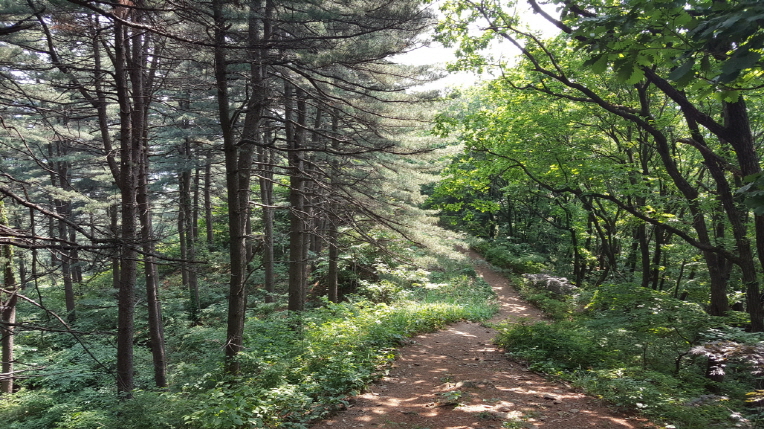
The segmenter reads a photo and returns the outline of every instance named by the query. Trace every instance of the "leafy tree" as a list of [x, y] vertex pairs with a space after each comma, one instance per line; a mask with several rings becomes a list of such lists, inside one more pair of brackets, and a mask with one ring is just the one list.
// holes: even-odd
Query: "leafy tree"
[[[634, 131], [609, 135], [615, 143], [621, 139], [619, 134], [654, 148], [660, 174], [671, 186], [669, 195], [681, 196], [681, 208], [668, 212], [685, 215], [693, 230], [692, 234], [673, 224], [644, 198], [591, 189], [584, 183], [558, 187], [548, 183], [548, 189], [572, 193], [580, 199], [606, 202], [653, 226], [660, 234], [671, 233], [702, 251], [710, 281], [710, 312], [720, 316], [728, 311], [726, 263], [737, 265], [746, 291], [747, 306], [753, 329], [763, 330], [756, 267], [748, 236], [748, 215], [735, 199], [734, 184], [746, 176], [760, 172], [747, 109], [740, 86], [754, 63], [733, 62], [723, 71], [713, 74], [698, 87], [679, 79], [684, 76], [674, 66], [680, 56], [697, 51], [693, 37], [706, 37], [692, 31], [723, 12], [704, 9], [705, 3], [687, 4], [633, 1], [614, 8], [594, 2], [586, 3], [561, 2], [561, 19], [555, 19], [540, 11], [564, 33], [555, 41], [545, 41], [520, 27], [504, 6], [490, 2], [456, 1], [443, 6], [448, 16], [441, 26], [442, 41], [459, 45], [465, 67], [486, 65], [478, 52], [492, 39], [505, 40], [520, 50], [526, 74], [505, 73], [506, 86], [519, 90], [534, 92], [583, 106], [593, 106], [602, 113], [593, 114], [613, 124], [628, 124]], [[643, 167], [621, 180], [641, 187], [646, 181], [633, 179], [648, 172]], [[487, 30], [478, 34], [470, 33], [469, 22], [485, 21]], [[706, 218], [708, 211], [726, 216], [723, 226], [714, 215], [714, 226], [710, 227]], [[757, 214], [751, 225], [757, 236], [757, 246], [764, 241], [759, 238], [761, 219]], [[700, 159], [704, 162], [701, 169], [686, 168], [685, 159]], [[582, 66], [609, 77], [598, 80], [581, 71]], [[618, 172], [622, 169], [609, 167], [586, 179]], [[743, 65], [733, 82], [728, 72], [736, 64]], [[706, 186], [716, 192], [714, 199], [704, 199]], [[577, 51], [590, 52], [590, 57], [581, 64]], [[718, 94], [718, 102], [708, 102], [708, 91]], [[726, 231], [732, 235], [734, 247], [727, 244]], [[697, 176], [711, 181], [698, 187]], [[756, 43], [755, 32], [744, 36]], [[729, 55], [734, 56], [735, 48], [730, 42]], [[535, 177], [534, 171], [526, 170], [530, 177]], [[558, 145], [555, 153], [566, 149]], [[530, 6], [539, 10], [532, 0]]]

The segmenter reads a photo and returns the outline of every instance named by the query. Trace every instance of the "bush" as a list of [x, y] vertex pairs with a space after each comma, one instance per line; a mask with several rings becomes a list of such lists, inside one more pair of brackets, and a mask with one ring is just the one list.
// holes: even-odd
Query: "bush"
[[499, 326], [499, 334], [496, 339], [497, 344], [508, 351], [510, 355], [529, 361], [532, 368], [554, 373], [564, 370], [572, 370], [606, 368], [613, 360], [615, 356], [614, 352], [598, 343], [596, 333], [570, 322], [562, 322], [551, 324], [539, 322], [534, 324], [523, 323], [504, 325]]
[[527, 245], [514, 243], [504, 240], [495, 240], [493, 241], [481, 240], [470, 246], [479, 253], [490, 263], [499, 268], [506, 269], [518, 274], [522, 274], [527, 273], [532, 274], [539, 273], [547, 268], [546, 263], [546, 258], [536, 253], [532, 252]]
[[[754, 358], [744, 353], [761, 347], [763, 336], [724, 326], [725, 322], [737, 320], [737, 315], [726, 318], [710, 317], [699, 305], [678, 300], [664, 293], [632, 285], [604, 285], [593, 293], [584, 313], [572, 313], [573, 319], [549, 323], [504, 325], [496, 341], [513, 356], [527, 360], [532, 368], [568, 380], [590, 393], [601, 397], [626, 410], [637, 410], [654, 419], [668, 423], [679, 429], [689, 429], [701, 427], [722, 428], [743, 425], [745, 417], [752, 421], [758, 418], [755, 411], [745, 409], [744, 401], [757, 383], [756, 373], [760, 366]], [[704, 350], [709, 353], [717, 349], [699, 346], [709, 343], [724, 349], [727, 354], [727, 376], [723, 383], [711, 383], [705, 378], [706, 358], [692, 356], [691, 350]], [[718, 392], [710, 396], [709, 387]]]

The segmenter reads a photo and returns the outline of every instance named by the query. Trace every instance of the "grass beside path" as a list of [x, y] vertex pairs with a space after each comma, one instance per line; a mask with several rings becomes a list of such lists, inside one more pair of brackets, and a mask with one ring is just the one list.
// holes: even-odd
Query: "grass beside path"
[[[83, 385], [53, 373], [0, 402], [0, 419], [7, 429], [59, 428], [63, 429], [108, 428], [196, 428], [203, 429], [260, 428], [306, 428], [308, 422], [344, 405], [347, 398], [384, 373], [384, 368], [395, 356], [394, 348], [404, 339], [418, 333], [436, 330], [459, 320], [481, 321], [489, 318], [497, 309], [493, 290], [481, 280], [464, 260], [440, 260], [437, 264], [430, 258], [430, 271], [399, 265], [382, 265], [378, 267], [380, 281], [366, 283], [346, 302], [338, 304], [320, 301], [299, 316], [291, 316], [267, 306], [253, 309], [246, 323], [245, 351], [241, 354], [242, 376], [232, 379], [223, 374], [221, 345], [225, 336], [221, 310], [211, 306], [205, 315], [207, 322], [196, 326], [173, 323], [167, 330], [171, 386], [162, 390], [150, 389], [150, 356], [147, 351], [139, 350], [136, 361], [144, 390], [138, 391], [131, 401], [118, 401], [113, 392], [109, 375], [90, 377], [94, 370], [82, 355], [65, 357], [80, 363], [78, 370], [89, 377]], [[112, 351], [105, 343], [99, 355], [107, 362]]]

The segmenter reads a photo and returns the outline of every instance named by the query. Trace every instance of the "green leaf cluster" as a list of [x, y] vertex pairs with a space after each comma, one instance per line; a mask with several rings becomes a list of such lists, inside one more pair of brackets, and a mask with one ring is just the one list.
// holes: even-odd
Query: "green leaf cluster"
[[693, 428], [702, 423], [713, 428], [721, 428], [731, 424], [729, 408], [741, 409], [752, 378], [744, 370], [745, 364], [730, 362], [733, 367], [725, 381], [715, 387], [725, 399], [713, 398], [699, 405], [693, 402], [708, 395], [709, 381], [703, 376], [706, 369], [705, 360], [694, 357], [690, 349], [712, 338], [760, 345], [761, 337], [758, 333], [749, 337], [738, 328], [728, 327], [734, 318], [727, 319], [708, 316], [698, 305], [676, 299], [666, 294], [632, 286], [610, 284], [596, 289], [593, 294], [582, 294], [586, 311], [577, 313], [573, 319], [547, 323], [521, 323], [504, 325], [497, 340], [514, 357], [528, 361], [532, 368], [568, 380], [624, 409], [637, 411], [680, 428]]

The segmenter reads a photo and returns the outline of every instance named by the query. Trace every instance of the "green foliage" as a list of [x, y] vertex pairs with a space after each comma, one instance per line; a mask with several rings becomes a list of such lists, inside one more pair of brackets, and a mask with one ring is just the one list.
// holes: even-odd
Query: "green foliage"
[[745, 205], [752, 210], [753, 210], [756, 215], [764, 215], [764, 173], [758, 173], [745, 178], [746, 183], [744, 186], [737, 190], [737, 194], [742, 195], [743, 196]]
[[[187, 386], [186, 390], [205, 405], [185, 418], [192, 427], [209, 428], [225, 428], [253, 425], [259, 427], [295, 427], [327, 412], [343, 402], [348, 394], [360, 391], [365, 385], [380, 376], [383, 366], [395, 357], [391, 349], [403, 339], [418, 332], [435, 330], [460, 319], [491, 315], [491, 309], [467, 314], [458, 304], [438, 303], [419, 303], [415, 301], [399, 301], [391, 305], [359, 300], [348, 303], [327, 303], [287, 324], [280, 314], [267, 319], [249, 320], [247, 327], [250, 337], [246, 342], [249, 350], [241, 354], [242, 369], [248, 376], [232, 381], [219, 381], [210, 389], [205, 382]], [[462, 297], [477, 295], [463, 290]], [[211, 373], [204, 377], [211, 381], [215, 378]], [[298, 329], [289, 328], [296, 323], [300, 325]], [[465, 281], [459, 289], [470, 285]]]
[[484, 240], [479, 240], [471, 246], [482, 255], [490, 263], [500, 268], [510, 270], [516, 274], [531, 273], [538, 273], [546, 268], [546, 258], [530, 250], [529, 246], [525, 244], [512, 242], [504, 240], [496, 240], [492, 241]]
[[27, 391], [23, 390], [0, 402], [0, 415], [7, 419], [5, 427], [12, 429], [37, 429], [41, 428], [60, 429], [98, 429], [114, 427], [144, 429], [161, 428], [165, 429], [183, 427], [183, 414], [190, 412], [190, 407], [198, 405], [189, 402], [179, 396], [158, 392], [136, 392], [133, 399], [129, 401], [120, 401], [111, 391], [85, 389], [62, 398], [55, 396], [52, 392], [45, 390]]
[[[566, 297], [554, 296], [551, 292], [535, 290], [524, 285], [517, 288], [523, 298], [543, 311], [545, 315], [553, 320], [560, 321], [570, 319], [571, 315], [575, 309], [576, 303], [573, 297]], [[518, 278], [514, 284], [523, 284], [522, 280]]]
[[564, 321], [551, 324], [541, 322], [532, 324], [524, 323], [499, 326], [500, 334], [497, 338], [497, 343], [502, 347], [510, 351], [511, 355], [530, 361], [532, 369], [558, 374], [563, 370], [570, 370], [599, 368], [613, 361], [617, 352], [604, 347], [587, 327]]
[[[441, 173], [442, 178], [433, 189], [424, 205], [428, 209], [436, 209], [440, 211], [441, 220], [446, 226], [464, 231], [479, 237], [489, 238], [495, 236], [497, 223], [494, 217], [501, 208], [496, 201], [496, 177], [491, 177], [490, 173], [480, 168], [481, 160], [479, 156], [456, 156], [452, 161]], [[446, 120], [442, 116], [441, 121]]]
[[264, 389], [252, 384], [239, 382], [231, 384], [227, 383], [221, 383], [213, 389], [206, 392], [207, 396], [198, 410], [185, 417], [186, 423], [192, 427], [206, 429], [216, 429], [246, 427], [303, 427], [282, 421], [284, 416], [289, 416], [295, 420], [300, 421], [299, 415], [304, 414], [311, 404], [312, 400], [304, 394], [298, 386], [292, 385], [284, 385], [270, 389]]
[[[344, 405], [348, 396], [382, 375], [394, 355], [394, 348], [406, 338], [417, 333], [435, 330], [460, 320], [485, 320], [498, 309], [492, 289], [465, 262], [434, 257], [421, 249], [410, 251], [410, 256], [429, 261], [428, 270], [394, 262], [390, 258], [376, 257], [370, 247], [360, 245], [356, 250], [367, 259], [378, 281], [366, 280], [369, 290], [394, 288], [395, 292], [376, 302], [359, 294], [350, 296], [350, 301], [337, 304], [325, 301], [297, 316], [288, 316], [272, 306], [266, 311], [258, 304], [246, 322], [244, 350], [239, 356], [243, 375], [234, 379], [223, 374], [221, 349], [224, 343], [225, 302], [212, 295], [197, 324], [188, 324], [182, 303], [185, 291], [172, 285], [180, 282], [168, 275], [164, 293], [167, 352], [171, 362], [169, 370], [170, 388], [152, 391], [150, 351], [143, 346], [145, 326], [138, 324], [136, 355], [137, 381], [140, 388], [131, 400], [121, 401], [113, 393], [113, 346], [95, 334], [81, 337], [87, 350], [69, 335], [47, 333], [41, 342], [39, 334], [26, 333], [18, 337], [19, 355], [23, 360], [45, 368], [43, 374], [24, 381], [22, 390], [0, 404], [0, 418], [11, 429], [64, 428], [71, 429], [120, 427], [125, 428], [306, 428], [309, 421]], [[109, 329], [113, 321], [103, 317], [100, 312], [112, 310], [108, 289], [101, 291], [94, 287], [77, 324], [94, 330]], [[97, 364], [90, 354], [96, 357], [104, 366]]]
[[[723, 396], [708, 395], [709, 382], [705, 375], [705, 360], [692, 357], [693, 350], [710, 341], [726, 341], [724, 350], [743, 353], [762, 341], [761, 334], [749, 334], [737, 329], [723, 326], [735, 318], [716, 318], [709, 316], [696, 304], [681, 301], [666, 294], [632, 285], [604, 285], [593, 293], [584, 313], [578, 313], [573, 320], [533, 324], [523, 323], [503, 325], [496, 341], [513, 356], [528, 361], [532, 369], [563, 378], [625, 409], [638, 411], [653, 418], [673, 424], [678, 428], [713, 427], [729, 427], [740, 414], [729, 410], [742, 410], [746, 395], [757, 382], [750, 372], [752, 366], [744, 364], [745, 356], [738, 360], [730, 358], [727, 379], [715, 387]], [[732, 341], [742, 346], [731, 347]]]
[[607, 325], [616, 325], [630, 335], [635, 347], [643, 347], [643, 359], [654, 359], [653, 367], [660, 362], [666, 366], [660, 370], [670, 370], [674, 367], [668, 363], [701, 339], [701, 333], [708, 331], [718, 324], [728, 322], [708, 315], [700, 305], [680, 300], [664, 293], [631, 285], [605, 285], [597, 289], [588, 305], [589, 317], [586, 322], [589, 326], [606, 328]]
[[745, 86], [760, 77], [761, 56], [760, 51], [764, 43], [764, 34], [761, 30], [761, 23], [764, 18], [764, 9], [759, 1], [715, 2], [694, 1], [690, 2], [631, 0], [622, 3], [620, 8], [603, 7], [595, 2], [577, 3], [597, 16], [583, 19], [565, 9], [562, 15], [567, 18], [566, 23], [574, 28], [573, 35], [580, 43], [581, 47], [592, 54], [586, 64], [596, 73], [603, 73], [609, 64], [621, 81], [632, 84], [644, 78], [644, 67], [666, 64], [675, 68], [666, 76], [677, 85], [703, 91], [706, 96], [716, 88], [720, 97], [730, 102], [735, 102], [740, 94], [730, 88]]

